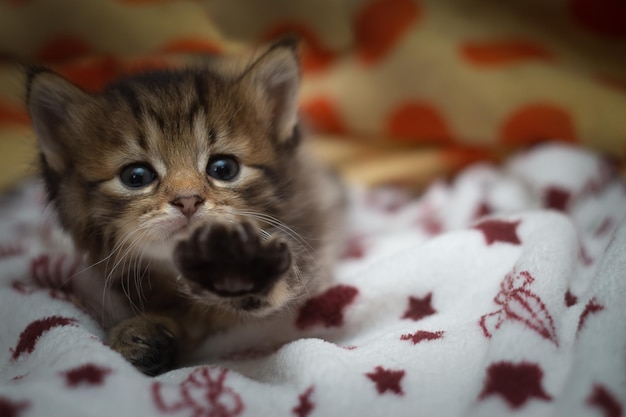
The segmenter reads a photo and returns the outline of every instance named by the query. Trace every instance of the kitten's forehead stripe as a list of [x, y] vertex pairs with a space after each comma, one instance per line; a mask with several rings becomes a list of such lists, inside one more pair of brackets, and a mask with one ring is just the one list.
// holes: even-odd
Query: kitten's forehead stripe
[[205, 79], [204, 78], [201, 73], [197, 72], [194, 75], [194, 84], [196, 96], [199, 106], [205, 110], [209, 108], [208, 97], [209, 94]]
[[130, 86], [126, 84], [120, 84], [116, 86], [115, 85], [115, 89], [120, 95], [129, 105], [133, 114], [136, 119], [140, 119], [142, 117], [143, 111], [142, 107], [137, 95], [136, 91]]

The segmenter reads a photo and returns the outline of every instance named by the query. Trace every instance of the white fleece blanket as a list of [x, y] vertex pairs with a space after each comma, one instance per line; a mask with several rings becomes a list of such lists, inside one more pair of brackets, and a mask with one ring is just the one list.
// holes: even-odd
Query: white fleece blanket
[[626, 404], [626, 187], [607, 161], [586, 151], [551, 144], [516, 156], [499, 168], [481, 165], [467, 169], [451, 183], [435, 182], [420, 199], [412, 199], [396, 189], [353, 190], [348, 241], [334, 280], [300, 308], [263, 325], [242, 329], [206, 342], [187, 367], [153, 378], [145, 377], [104, 344], [104, 332], [94, 320], [71, 302], [82, 267], [53, 222], [45, 217], [41, 187], [30, 183], [1, 201], [0, 219], [0, 417], [52, 416], [164, 416], [187, 417], [276, 416], [586, 416], [623, 417]]

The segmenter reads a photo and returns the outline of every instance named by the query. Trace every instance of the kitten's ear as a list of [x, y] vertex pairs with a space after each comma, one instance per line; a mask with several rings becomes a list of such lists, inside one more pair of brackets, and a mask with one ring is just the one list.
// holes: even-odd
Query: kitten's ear
[[292, 137], [297, 123], [299, 85], [300, 79], [300, 71], [297, 52], [298, 39], [294, 37], [285, 37], [271, 45], [246, 71], [243, 76], [244, 80], [251, 82], [257, 91], [261, 91], [262, 98], [271, 116], [276, 133], [280, 141], [284, 141]]
[[72, 144], [67, 142], [71, 139], [66, 134], [68, 127], [78, 124], [77, 118], [79, 117], [78, 111], [79, 107], [88, 101], [91, 96], [54, 72], [42, 67], [32, 67], [27, 70], [27, 102], [33, 126], [37, 136], [40, 150], [51, 168], [58, 172], [63, 169], [68, 151]]

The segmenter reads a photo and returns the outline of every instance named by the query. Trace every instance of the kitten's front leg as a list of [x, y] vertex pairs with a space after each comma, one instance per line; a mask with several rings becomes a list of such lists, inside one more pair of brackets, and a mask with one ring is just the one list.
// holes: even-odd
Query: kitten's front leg
[[232, 297], [250, 294], [259, 294], [268, 291], [280, 277], [284, 275], [291, 266], [291, 254], [287, 244], [279, 238], [274, 237], [264, 240], [257, 229], [248, 222], [234, 223], [225, 223], [215, 222], [195, 230], [188, 240], [180, 242], [175, 248], [174, 259], [177, 266], [185, 278], [222, 297]]
[[145, 374], [152, 376], [162, 373], [172, 368], [176, 357], [177, 349], [177, 340], [181, 338], [182, 330], [173, 319], [159, 314], [149, 314], [138, 315], [122, 321], [112, 328], [109, 334], [109, 344], [112, 349], [118, 352], [138, 369]]

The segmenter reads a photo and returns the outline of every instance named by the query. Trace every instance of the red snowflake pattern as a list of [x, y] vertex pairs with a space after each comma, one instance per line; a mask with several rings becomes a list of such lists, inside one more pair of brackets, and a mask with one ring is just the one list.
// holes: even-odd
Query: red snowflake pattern
[[590, 299], [580, 317], [578, 325], [577, 332], [580, 332], [586, 321], [591, 314], [597, 313], [603, 310], [604, 306], [598, 303], [594, 296], [594, 298]]
[[152, 395], [157, 408], [163, 413], [179, 413], [184, 410], [190, 417], [233, 417], [241, 414], [244, 408], [244, 404], [239, 394], [224, 384], [228, 371], [224, 369], [202, 367], [196, 369], [177, 387], [164, 386], [159, 382], [153, 382], [152, 387]]
[[511, 271], [502, 282], [500, 290], [493, 301], [502, 308], [482, 316], [479, 322], [485, 336], [491, 338], [495, 330], [499, 329], [507, 319], [517, 321], [524, 324], [544, 338], [558, 346], [558, 341], [552, 317], [544, 303], [530, 288], [534, 279], [528, 271], [517, 272]]

